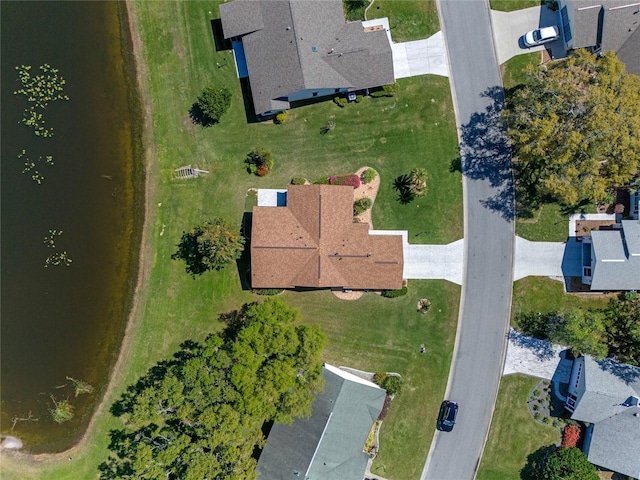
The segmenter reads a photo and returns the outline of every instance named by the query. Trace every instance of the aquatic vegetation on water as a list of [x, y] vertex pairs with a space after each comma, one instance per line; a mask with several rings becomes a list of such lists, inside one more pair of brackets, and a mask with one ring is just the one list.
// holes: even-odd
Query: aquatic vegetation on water
[[19, 74], [19, 79], [23, 87], [14, 92], [14, 95], [21, 94], [25, 96], [30, 105], [24, 112], [21, 122], [33, 128], [36, 135], [45, 137], [49, 137], [53, 136], [53, 127], [46, 127], [43, 112], [50, 102], [58, 100], [69, 100], [69, 97], [63, 93], [66, 80], [60, 75], [58, 70], [53, 68], [49, 64], [45, 64], [38, 67], [42, 73], [31, 76], [31, 66], [20, 65], [15, 67]]
[[49, 266], [55, 266], [64, 265], [68, 267], [72, 263], [72, 259], [69, 258], [67, 252], [63, 251], [64, 252], [57, 252], [49, 256], [45, 261], [44, 267], [46, 268]]
[[94, 389], [89, 383], [83, 380], [67, 376], [66, 379], [72, 383], [75, 393], [75, 397], [77, 397], [81, 394], [89, 394], [93, 393]]
[[58, 236], [62, 235], [63, 231], [61, 230], [49, 229], [49, 236], [45, 236], [44, 239], [44, 243], [47, 247], [51, 248], [55, 248], [55, 237]]
[[[18, 155], [18, 159], [26, 158], [24, 165], [25, 167], [22, 172], [23, 174], [25, 173], [32, 172], [31, 176], [32, 180], [41, 185], [45, 178], [36, 168], [36, 163], [32, 161], [27, 157], [25, 157], [26, 151], [24, 148], [21, 153]], [[37, 162], [50, 166], [54, 166], [53, 156], [47, 155], [43, 161], [43, 157], [38, 158]]]
[[74, 408], [72, 404], [67, 400], [56, 401], [55, 397], [52, 395], [49, 397], [53, 400], [54, 408], [50, 410], [53, 420], [57, 423], [63, 423], [70, 420], [74, 417]]

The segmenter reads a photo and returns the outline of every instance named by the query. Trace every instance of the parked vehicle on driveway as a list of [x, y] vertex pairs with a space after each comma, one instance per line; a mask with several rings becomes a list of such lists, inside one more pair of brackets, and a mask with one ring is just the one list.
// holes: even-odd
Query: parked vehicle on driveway
[[446, 400], [442, 402], [437, 422], [437, 429], [443, 431], [451, 431], [454, 426], [458, 411], [458, 403], [453, 401]]
[[555, 40], [559, 37], [559, 30], [557, 26], [549, 26], [530, 31], [526, 33], [523, 37], [523, 41], [526, 47], [531, 47], [539, 45]]

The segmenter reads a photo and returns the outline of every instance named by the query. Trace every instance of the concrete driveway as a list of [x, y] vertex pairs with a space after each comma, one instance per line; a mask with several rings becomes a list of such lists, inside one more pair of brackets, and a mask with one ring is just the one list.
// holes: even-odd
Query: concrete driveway
[[461, 285], [463, 273], [463, 264], [464, 240], [460, 240], [446, 245], [417, 245], [404, 244], [404, 268], [403, 275], [405, 279], [443, 279]]
[[516, 236], [514, 271], [514, 281], [529, 276], [570, 277], [581, 276], [581, 252], [582, 244], [571, 239], [567, 242], [532, 242]]
[[427, 39], [415, 41], [399, 43], [392, 43], [392, 52], [394, 68], [395, 79], [427, 74], [434, 74], [444, 76], [449, 76], [448, 63], [446, 56], [444, 42], [444, 38], [442, 32], [438, 32]]
[[505, 12], [493, 10], [490, 11], [496, 49], [499, 63], [503, 63], [516, 55], [547, 49], [551, 52], [552, 58], [562, 58], [567, 55], [563, 48], [562, 32], [560, 38], [552, 42], [539, 46], [528, 48], [523, 45], [522, 36], [527, 32], [542, 27], [554, 25], [560, 25], [559, 13], [552, 11], [545, 7], [533, 7], [511, 12]]

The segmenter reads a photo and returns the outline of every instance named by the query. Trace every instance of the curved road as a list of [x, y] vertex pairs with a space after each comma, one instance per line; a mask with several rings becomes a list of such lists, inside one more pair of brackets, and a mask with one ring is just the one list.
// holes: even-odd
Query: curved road
[[460, 403], [457, 423], [452, 432], [436, 432], [421, 478], [429, 480], [470, 480], [475, 477], [490, 425], [502, 370], [511, 302], [514, 241], [514, 198], [511, 179], [511, 156], [503, 133], [496, 120], [502, 106], [503, 90], [493, 39], [488, 0], [438, 0], [438, 8], [450, 65], [450, 79], [461, 146], [465, 220], [465, 269], [458, 329], [446, 397]]

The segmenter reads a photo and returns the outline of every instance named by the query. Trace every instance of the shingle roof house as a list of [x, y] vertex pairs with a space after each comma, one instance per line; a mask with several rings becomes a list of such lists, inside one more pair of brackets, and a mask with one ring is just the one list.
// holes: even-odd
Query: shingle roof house
[[640, 368], [623, 364], [607, 359], [597, 362], [589, 356], [583, 356], [574, 360], [565, 408], [572, 412], [571, 419], [590, 423], [584, 443], [583, 450], [592, 464], [640, 479]]
[[290, 108], [290, 102], [390, 84], [395, 82], [390, 38], [385, 30], [365, 28], [361, 21], [347, 22], [344, 15], [342, 0], [235, 0], [220, 5], [221, 21], [225, 38], [234, 40], [233, 47], [240, 76], [248, 76], [256, 114], [265, 116]]
[[584, 238], [585, 243], [583, 251], [583, 264], [587, 273], [583, 277], [583, 282], [591, 285], [591, 290], [599, 291], [624, 290], [640, 290], [640, 220], [622, 220], [615, 230], [604, 230], [592, 231], [589, 237]]
[[589, 48], [594, 51], [605, 53], [611, 51], [616, 52], [618, 56], [626, 65], [629, 73], [640, 74], [640, 31], [639, 27], [640, 7], [638, 0], [560, 0], [560, 16], [562, 23], [563, 36], [567, 49]]
[[324, 391], [317, 396], [313, 404], [311, 417], [296, 419], [291, 425], [283, 424], [274, 424], [269, 434], [264, 448], [260, 456], [257, 466], [259, 480], [305, 479], [312, 480], [363, 480], [368, 458], [363, 451], [369, 431], [382, 409], [386, 395], [385, 391], [376, 385], [329, 365], [323, 367], [323, 377], [326, 383]]
[[289, 185], [287, 193], [287, 205], [283, 207], [264, 207], [258, 206], [253, 208], [251, 235], [251, 282], [253, 288], [293, 288], [298, 287], [360, 289], [401, 289], [403, 277], [403, 244], [401, 235], [370, 235], [368, 224], [353, 222], [353, 209], [354, 195], [353, 188], [349, 186], [319, 185]]

